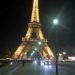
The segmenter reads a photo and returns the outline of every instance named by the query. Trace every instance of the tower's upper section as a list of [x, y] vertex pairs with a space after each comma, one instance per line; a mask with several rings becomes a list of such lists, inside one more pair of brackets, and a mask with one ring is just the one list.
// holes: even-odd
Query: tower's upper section
[[33, 0], [33, 7], [32, 11], [31, 22], [39, 22], [39, 13], [38, 4], [38, 0]]

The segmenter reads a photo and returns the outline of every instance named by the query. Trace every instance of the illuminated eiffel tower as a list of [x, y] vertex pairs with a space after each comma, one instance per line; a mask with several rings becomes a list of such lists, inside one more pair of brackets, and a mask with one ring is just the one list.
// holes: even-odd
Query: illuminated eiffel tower
[[41, 30], [41, 26], [39, 18], [39, 13], [38, 4], [38, 0], [33, 0], [33, 7], [32, 12], [31, 21], [32, 22], [28, 23], [28, 30], [25, 36], [23, 38], [22, 36], [22, 41], [20, 45], [13, 55], [13, 58], [16, 59], [25, 59], [27, 55], [28, 52], [31, 51], [31, 55], [29, 56], [31, 56], [36, 52], [38, 52], [41, 56], [46, 58], [50, 58], [54, 57], [53, 53], [49, 47], [47, 43], [47, 41], [44, 37]]

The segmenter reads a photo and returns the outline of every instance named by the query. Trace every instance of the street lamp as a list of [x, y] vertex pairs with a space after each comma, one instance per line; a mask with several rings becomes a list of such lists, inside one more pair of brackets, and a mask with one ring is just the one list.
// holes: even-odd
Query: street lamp
[[[58, 70], [58, 60], [59, 54], [60, 53], [56, 52], [56, 75], [59, 75]], [[58, 19], [54, 19], [53, 21], [53, 25], [58, 25], [59, 21], [58, 23]], [[56, 38], [57, 41], [57, 35], [55, 36]]]
[[57, 25], [58, 23], [58, 19], [54, 19], [53, 22], [54, 25]]

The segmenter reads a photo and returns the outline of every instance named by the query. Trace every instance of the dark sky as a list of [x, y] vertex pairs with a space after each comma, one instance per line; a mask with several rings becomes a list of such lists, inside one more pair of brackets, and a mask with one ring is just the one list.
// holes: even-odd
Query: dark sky
[[[75, 53], [75, 0], [39, 0], [39, 6], [40, 10], [39, 8], [40, 16], [40, 21], [42, 25], [42, 29], [44, 36], [44, 37], [48, 39], [48, 43], [51, 48], [53, 51], [57, 50], [61, 52], [62, 50], [64, 51], [68, 51], [71, 55], [71, 53], [75, 54], [74, 51]], [[9, 1], [8, 0], [0, 2], [0, 22], [1, 20], [0, 25], [0, 50], [2, 51], [6, 49], [8, 49], [12, 51], [15, 51], [21, 42], [22, 35], [23, 36], [24, 36], [26, 32], [28, 27], [27, 27], [29, 22], [30, 22], [31, 13], [32, 7], [32, 1], [34, 0], [15, 0]], [[58, 18], [59, 22], [60, 23], [56, 26], [53, 26], [52, 21], [54, 18]]]

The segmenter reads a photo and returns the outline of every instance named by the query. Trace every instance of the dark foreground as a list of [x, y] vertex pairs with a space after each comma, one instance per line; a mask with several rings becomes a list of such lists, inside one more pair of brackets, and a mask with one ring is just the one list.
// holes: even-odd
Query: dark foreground
[[[41, 65], [31, 62], [23, 64], [22, 62], [14, 62], [13, 64], [4, 66], [2, 67], [0, 67], [0, 75], [56, 75], [55, 72], [55, 65], [48, 65], [50, 66], [46, 65]], [[75, 75], [75, 64], [73, 63], [62, 63], [64, 64], [60, 64], [59, 67], [59, 75]]]

